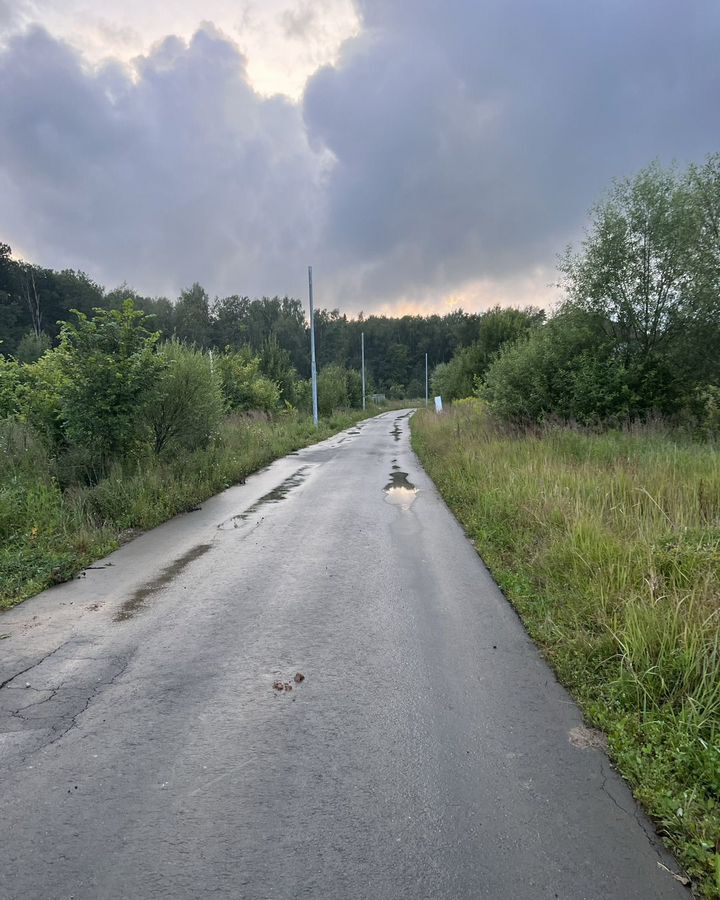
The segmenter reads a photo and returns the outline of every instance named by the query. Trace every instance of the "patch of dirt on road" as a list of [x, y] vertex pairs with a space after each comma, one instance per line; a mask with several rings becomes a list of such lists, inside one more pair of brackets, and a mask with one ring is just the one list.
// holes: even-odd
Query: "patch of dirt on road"
[[603, 732], [583, 725], [571, 729], [569, 733], [569, 740], [572, 745], [579, 749], [596, 749], [606, 752], [608, 748], [607, 737]]
[[293, 690], [293, 681], [296, 686], [305, 681], [305, 676], [300, 672], [296, 672], [291, 682], [290, 680], [286, 680], [278, 679], [274, 681], [272, 686], [274, 691], [275, 691], [279, 694], [285, 692], [289, 692]]

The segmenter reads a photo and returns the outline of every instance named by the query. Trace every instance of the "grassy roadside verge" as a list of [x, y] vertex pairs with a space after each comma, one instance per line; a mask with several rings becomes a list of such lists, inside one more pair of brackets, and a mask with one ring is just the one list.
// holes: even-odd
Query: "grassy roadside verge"
[[164, 459], [150, 455], [118, 465], [96, 486], [61, 487], [55, 464], [33, 432], [18, 423], [0, 423], [0, 610], [7, 609], [51, 585], [69, 580], [91, 562], [106, 555], [139, 531], [155, 527], [173, 516], [190, 509], [285, 454], [324, 439], [381, 410], [339, 412], [322, 422], [316, 432], [311, 418], [290, 413], [273, 419], [237, 415], [227, 420], [209, 448]]
[[607, 733], [611, 756], [692, 878], [701, 897], [720, 899], [720, 458], [717, 447], [681, 442], [661, 433], [616, 431], [597, 436], [559, 427], [514, 434], [491, 423], [478, 403], [457, 406], [440, 416], [422, 411], [412, 418], [413, 446], [428, 472], [560, 678], [578, 700], [588, 720]]

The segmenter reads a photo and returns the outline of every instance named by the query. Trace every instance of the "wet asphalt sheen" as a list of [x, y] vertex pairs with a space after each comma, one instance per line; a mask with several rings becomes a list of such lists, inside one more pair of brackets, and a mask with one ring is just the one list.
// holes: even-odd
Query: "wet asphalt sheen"
[[572, 703], [548, 669], [410, 450], [408, 412], [383, 415], [312, 448], [293, 454], [190, 512], [133, 541], [74, 580], [0, 617], [0, 720], [0, 897], [18, 900], [120, 900], [207, 898], [346, 900], [469, 900], [473, 898], [608, 900], [687, 898], [689, 893], [659, 863], [677, 871]]

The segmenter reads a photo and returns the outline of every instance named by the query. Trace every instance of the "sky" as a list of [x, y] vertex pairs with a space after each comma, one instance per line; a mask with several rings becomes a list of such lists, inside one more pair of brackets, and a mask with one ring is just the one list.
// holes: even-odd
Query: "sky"
[[307, 295], [307, 265], [312, 264], [317, 305], [392, 315], [486, 309], [493, 305], [549, 305], [558, 297], [556, 259], [568, 244], [581, 241], [589, 210], [611, 184], [653, 161], [699, 162], [720, 148], [720, 6], [717, 0], [267, 0], [182, 0], [160, 5], [138, 0], [0, 0], [0, 237], [17, 255], [42, 265], [82, 270], [110, 289], [125, 281], [142, 293], [171, 296], [198, 280], [213, 295]]

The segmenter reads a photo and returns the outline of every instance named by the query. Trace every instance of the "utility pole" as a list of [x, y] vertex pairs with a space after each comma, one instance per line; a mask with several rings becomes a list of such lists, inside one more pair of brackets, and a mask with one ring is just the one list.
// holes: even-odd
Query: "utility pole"
[[428, 399], [429, 395], [428, 388], [428, 355], [426, 352], [425, 357], [425, 406], [428, 407]]
[[362, 381], [362, 407], [364, 411], [366, 408], [366, 393], [365, 370], [365, 362], [364, 339], [364, 331], [361, 335], [361, 359]]
[[312, 394], [313, 416], [314, 425], [317, 428], [319, 424], [318, 413], [317, 386], [317, 375], [315, 345], [314, 312], [313, 303], [313, 293], [312, 266], [308, 266], [309, 295], [310, 319], [311, 355], [311, 374]]

